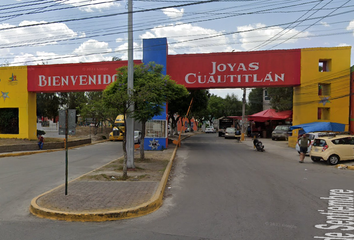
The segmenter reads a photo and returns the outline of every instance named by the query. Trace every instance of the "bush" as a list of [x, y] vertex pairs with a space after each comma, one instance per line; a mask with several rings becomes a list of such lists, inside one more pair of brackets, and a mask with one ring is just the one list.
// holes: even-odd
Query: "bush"
[[41, 135], [45, 135], [46, 134], [45, 131], [41, 130], [38, 130], [37, 128], [37, 136]]

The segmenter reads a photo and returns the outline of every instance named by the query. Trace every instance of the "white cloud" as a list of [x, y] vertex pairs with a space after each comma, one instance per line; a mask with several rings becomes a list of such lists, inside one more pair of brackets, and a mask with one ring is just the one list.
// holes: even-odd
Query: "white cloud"
[[[115, 55], [119, 57], [123, 60], [128, 60], [128, 44], [127, 42], [121, 45], [116, 48], [115, 49]], [[141, 60], [142, 58], [142, 52], [137, 49], [139, 49], [143, 48], [137, 43], [133, 43], [133, 49], [134, 47], [133, 55], [133, 59], [136, 60]]]
[[331, 27], [330, 26], [327, 22], [320, 22], [323, 26], [327, 27]]
[[108, 47], [107, 43], [94, 40], [88, 40], [75, 49], [72, 54], [68, 54], [62, 55], [51, 52], [38, 51], [34, 54], [26, 53], [17, 54], [14, 59], [10, 64], [13, 65], [33, 65], [67, 63], [92, 62], [107, 61], [111, 61], [112, 57], [110, 56], [112, 51], [112, 49]]
[[[3, 47], [9, 47], [28, 46], [56, 44], [58, 41], [63, 40], [85, 36], [86, 35], [75, 32], [62, 23], [55, 23], [46, 25], [30, 26], [31, 25], [46, 23], [45, 21], [22, 21], [18, 26], [7, 24], [0, 24], [0, 29], [13, 28], [8, 30], [2, 30], [0, 37], [0, 45]], [[21, 28], [15, 28], [19, 26]]]
[[[232, 36], [231, 40], [226, 36], [223, 35], [223, 32], [218, 31], [188, 24], [177, 23], [176, 25], [164, 26], [156, 27], [150, 31], [140, 35], [140, 39], [156, 38], [167, 37], [168, 41], [169, 49], [169, 54], [176, 53], [199, 53], [222, 52], [230, 52], [235, 48], [232, 46], [233, 42]], [[218, 37], [211, 37], [216, 36]]]
[[[349, 24], [346, 29], [349, 30], [349, 31], [354, 30], [354, 20], [352, 20]], [[353, 35], [354, 35], [354, 31], [353, 31]]]
[[309, 36], [310, 34], [307, 32], [300, 33], [300, 32], [294, 29], [289, 30], [285, 30], [280, 27], [268, 27], [264, 24], [259, 23], [255, 25], [251, 25], [241, 26], [236, 29], [241, 32], [239, 34], [242, 45], [241, 45], [245, 50], [249, 50], [261, 44], [267, 40], [279, 34], [280, 38], [272, 40], [270, 43], [271, 46], [281, 43], [285, 40], [289, 40], [282, 44], [289, 43], [293, 43], [297, 41], [297, 38], [301, 37], [300, 38]]
[[184, 9], [179, 10], [175, 8], [167, 8], [162, 10], [164, 14], [168, 16], [170, 18], [176, 20], [178, 20], [182, 18], [184, 13]]
[[80, 62], [90, 62], [105, 61], [109, 61], [113, 58], [110, 56], [104, 56], [113, 51], [112, 50], [111, 47], [110, 49], [107, 42], [100, 42], [96, 40], [88, 40], [82, 44], [72, 52], [75, 54], [75, 55], [81, 56], [78, 58]]
[[67, 1], [55, 0], [63, 4], [71, 5], [79, 8], [79, 10], [87, 12], [93, 12], [94, 10], [98, 10], [100, 11], [104, 9], [107, 9], [116, 6], [120, 6], [120, 3], [115, 2], [111, 1], [107, 2], [106, 0], [89, 0], [91, 1], [83, 0], [69, 0]]
[[[36, 65], [51, 64], [68, 63], [68, 58], [67, 60], [68, 55], [59, 55], [54, 53], [39, 51], [38, 50], [35, 54], [25, 53], [23, 53], [16, 55], [11, 63], [11, 65]], [[80, 62], [74, 59], [70, 59], [70, 60], [74, 60], [70, 62]]]
[[351, 46], [351, 45], [345, 43], [341, 43], [337, 45], [338, 47]]

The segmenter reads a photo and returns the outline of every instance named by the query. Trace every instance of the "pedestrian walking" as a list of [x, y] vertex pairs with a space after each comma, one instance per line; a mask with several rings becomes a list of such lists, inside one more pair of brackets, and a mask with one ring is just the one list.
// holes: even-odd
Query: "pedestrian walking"
[[309, 147], [311, 142], [308, 137], [307, 134], [303, 134], [299, 141], [300, 151], [300, 161], [298, 162], [303, 163], [307, 152], [308, 147]]
[[41, 151], [43, 149], [44, 141], [44, 137], [40, 135], [38, 137], [38, 146]]

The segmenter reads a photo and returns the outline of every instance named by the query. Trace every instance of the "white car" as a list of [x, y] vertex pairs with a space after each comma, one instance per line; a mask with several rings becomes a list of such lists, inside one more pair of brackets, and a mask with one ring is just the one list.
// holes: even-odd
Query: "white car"
[[[309, 154], [311, 152], [311, 148], [313, 144], [314, 140], [322, 135], [325, 135], [329, 133], [323, 132], [308, 132], [310, 133], [305, 133], [307, 134], [309, 139], [311, 142], [311, 143], [307, 150], [307, 154]], [[299, 145], [300, 137], [297, 141], [296, 147], [296, 151], [300, 154], [300, 147]]]
[[205, 129], [205, 133], [214, 133], [217, 131], [212, 127], [208, 127]]

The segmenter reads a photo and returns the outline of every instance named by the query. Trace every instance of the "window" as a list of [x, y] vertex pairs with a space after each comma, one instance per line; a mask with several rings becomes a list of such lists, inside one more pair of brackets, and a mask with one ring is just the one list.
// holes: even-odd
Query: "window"
[[166, 132], [166, 121], [164, 120], [154, 120], [146, 122], [146, 132], [145, 137], [150, 138], [165, 138], [167, 137]]
[[327, 145], [325, 140], [321, 139], [315, 139], [313, 143], [313, 146], [322, 147], [326, 146]]
[[327, 83], [319, 83], [318, 86], [318, 95], [321, 96], [329, 96], [330, 94], [330, 92], [331, 84]]
[[18, 108], [0, 108], [0, 134], [19, 134], [19, 112]]
[[318, 108], [318, 120], [329, 120], [330, 116], [330, 108]]
[[340, 144], [342, 144], [340, 145], [345, 144], [349, 144], [349, 142], [344, 138], [340, 138], [342, 139], [338, 139], [332, 140], [332, 143], [337, 144], [335, 145]]
[[331, 59], [320, 59], [319, 62], [319, 72], [329, 72], [331, 67]]

